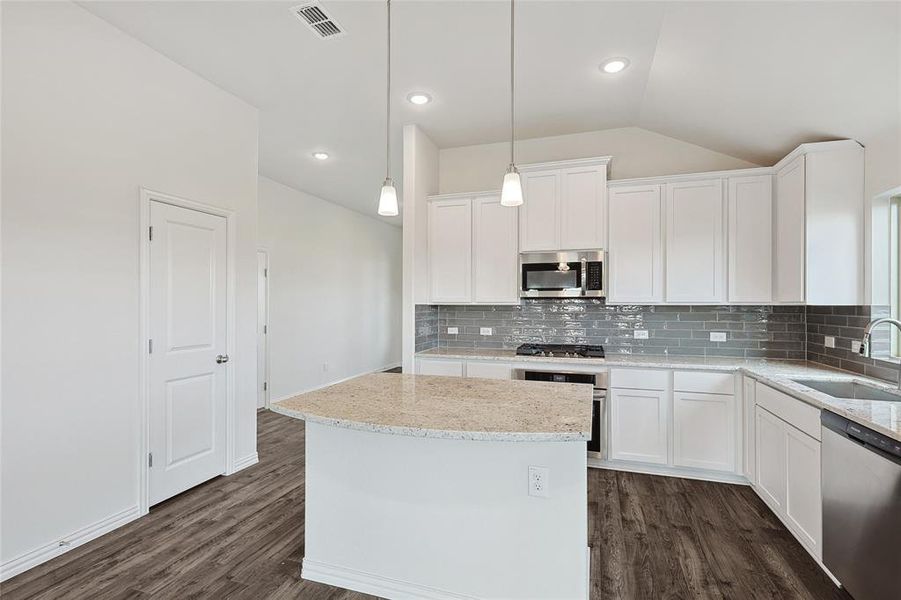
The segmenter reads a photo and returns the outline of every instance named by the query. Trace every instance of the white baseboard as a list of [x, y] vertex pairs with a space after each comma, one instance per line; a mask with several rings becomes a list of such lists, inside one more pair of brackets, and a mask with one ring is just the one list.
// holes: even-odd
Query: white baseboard
[[744, 476], [731, 473], [701, 470], [637, 463], [622, 461], [604, 460], [588, 457], [588, 467], [620, 471], [698, 480], [743, 485], [749, 485], [748, 481]]
[[254, 452], [249, 455], [234, 461], [233, 467], [229, 475], [251, 466], [259, 462], [258, 452]]
[[393, 600], [474, 600], [475, 597], [403, 581], [311, 560], [303, 558], [301, 577], [304, 579]]
[[73, 532], [62, 539], [39, 547], [0, 564], [0, 581], [4, 581], [12, 577], [82, 545], [97, 538], [142, 516], [139, 507], [135, 505]]
[[362, 372], [316, 386], [304, 389], [270, 400], [270, 405], [296, 396], [302, 394], [318, 390], [365, 375], [382, 372], [393, 368], [402, 367], [401, 363], [395, 363]]

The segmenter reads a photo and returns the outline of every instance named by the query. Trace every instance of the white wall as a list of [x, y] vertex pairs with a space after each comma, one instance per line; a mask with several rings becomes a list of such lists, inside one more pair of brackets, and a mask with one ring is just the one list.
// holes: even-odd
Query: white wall
[[[613, 157], [609, 173], [610, 179], [618, 179], [756, 167], [758, 165], [679, 140], [636, 127], [620, 128], [575, 134], [523, 140], [516, 142], [516, 163], [522, 164], [609, 155]], [[510, 161], [508, 142], [441, 149], [439, 159], [439, 193], [469, 192], [499, 189], [506, 168]]]
[[259, 245], [269, 251], [270, 326], [269, 343], [270, 369], [270, 396], [273, 401], [349, 377], [401, 364], [401, 229], [283, 185], [265, 177], [259, 177]]
[[2, 199], [2, 332], [2, 551], [3, 575], [59, 552], [59, 542], [118, 515], [133, 515], [138, 506], [139, 448], [139, 364], [146, 343], [139, 338], [139, 186], [236, 211], [237, 219], [237, 378], [236, 461], [255, 455], [255, 358], [257, 171], [257, 111], [71, 3], [2, 3]]

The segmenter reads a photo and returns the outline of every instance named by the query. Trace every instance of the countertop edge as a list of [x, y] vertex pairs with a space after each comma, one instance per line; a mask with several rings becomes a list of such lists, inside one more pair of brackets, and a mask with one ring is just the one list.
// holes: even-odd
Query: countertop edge
[[517, 432], [469, 431], [435, 429], [388, 425], [326, 417], [310, 413], [288, 409], [273, 402], [268, 409], [277, 413], [304, 421], [363, 432], [378, 433], [423, 438], [474, 441], [525, 442], [587, 442], [590, 438], [590, 432], [566, 433]]

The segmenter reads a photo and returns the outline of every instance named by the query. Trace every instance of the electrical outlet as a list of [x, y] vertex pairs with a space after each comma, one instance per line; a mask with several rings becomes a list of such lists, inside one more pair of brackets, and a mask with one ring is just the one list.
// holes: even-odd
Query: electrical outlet
[[713, 342], [723, 342], [727, 341], [727, 332], [710, 332], [709, 339]]
[[649, 332], [646, 330], [645, 330], [638, 329], [634, 330], [633, 335], [634, 339], [649, 339]]
[[485, 335], [489, 336], [492, 335], [493, 331], [491, 327], [480, 327], [480, 335]]
[[851, 351], [854, 353], [860, 353], [861, 345], [861, 341], [857, 340], [853, 340], [851, 343]]
[[833, 336], [825, 336], [824, 345], [828, 348], [835, 348], [835, 337]]
[[448, 327], [447, 330], [447, 334], [452, 335], [456, 335], [460, 332], [459, 331], [458, 327]]
[[549, 469], [545, 467], [529, 466], [528, 472], [529, 478], [529, 495], [535, 497], [541, 497], [545, 498], [549, 497], [550, 482], [549, 477]]

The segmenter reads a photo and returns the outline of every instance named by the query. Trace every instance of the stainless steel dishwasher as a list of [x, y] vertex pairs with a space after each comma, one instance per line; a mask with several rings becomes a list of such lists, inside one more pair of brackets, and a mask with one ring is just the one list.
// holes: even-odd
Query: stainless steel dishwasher
[[882, 600], [901, 597], [901, 443], [840, 416], [824, 410], [821, 418], [822, 426], [823, 563], [856, 600]]

